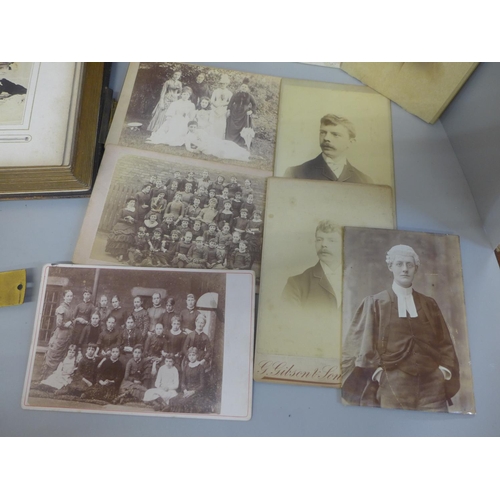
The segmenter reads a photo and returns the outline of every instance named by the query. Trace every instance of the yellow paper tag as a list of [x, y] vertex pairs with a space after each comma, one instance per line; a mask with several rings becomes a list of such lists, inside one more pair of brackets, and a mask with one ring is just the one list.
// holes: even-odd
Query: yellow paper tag
[[26, 269], [12, 271], [0, 272], [0, 307], [15, 305], [19, 305], [24, 302], [26, 286]]

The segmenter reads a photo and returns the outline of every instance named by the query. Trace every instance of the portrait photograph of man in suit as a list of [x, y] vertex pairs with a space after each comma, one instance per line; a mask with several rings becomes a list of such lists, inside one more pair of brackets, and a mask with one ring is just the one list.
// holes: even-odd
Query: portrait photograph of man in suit
[[341, 266], [342, 244], [342, 232], [340, 227], [328, 220], [321, 220], [317, 226], [315, 232], [315, 248], [318, 259], [317, 263], [300, 274], [289, 278], [283, 290], [282, 297], [288, 303], [306, 309], [322, 309], [329, 313], [335, 313], [340, 305], [342, 272]]
[[390, 101], [366, 87], [318, 82], [282, 80], [275, 159], [275, 176], [282, 177], [347, 183], [374, 184], [394, 186], [392, 142], [392, 131]]
[[254, 376], [256, 380], [340, 387], [342, 276], [342, 233], [344, 225], [369, 225], [373, 227], [394, 228], [392, 188], [385, 186], [328, 182], [270, 177], [267, 182], [266, 211], [259, 302]]
[[[346, 254], [344, 292], [345, 301], [342, 350], [343, 402], [350, 405], [439, 412], [475, 413], [470, 366], [458, 237], [398, 231], [366, 230], [358, 228], [346, 228], [344, 246]], [[362, 291], [370, 291], [367, 295], [359, 302]]]
[[354, 125], [346, 118], [331, 113], [321, 117], [319, 132], [319, 145], [322, 152], [315, 158], [295, 167], [291, 167], [286, 170], [284, 176], [293, 178], [336, 181], [372, 184], [372, 179], [352, 165], [347, 158], [351, 146], [355, 144], [356, 134]]

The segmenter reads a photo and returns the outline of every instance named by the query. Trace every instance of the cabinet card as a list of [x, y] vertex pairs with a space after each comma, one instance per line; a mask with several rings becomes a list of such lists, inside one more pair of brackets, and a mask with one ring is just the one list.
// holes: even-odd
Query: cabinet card
[[390, 100], [366, 87], [295, 80], [283, 80], [281, 89], [274, 175], [282, 177], [354, 183], [388, 185], [394, 188], [394, 173]]
[[344, 269], [342, 399], [345, 404], [376, 407], [455, 413], [475, 413], [464, 297], [459, 236], [411, 232], [347, 227], [344, 233]]
[[275, 146], [280, 84], [280, 78], [269, 76], [211, 67], [169, 62], [131, 63], [129, 69], [107, 143], [178, 156], [239, 165], [265, 170], [272, 171]]
[[266, 214], [255, 363], [255, 380], [340, 387], [341, 380], [340, 367], [342, 283], [342, 226], [353, 225], [393, 228], [395, 220], [391, 187], [270, 178], [267, 186]]
[[254, 297], [254, 274], [249, 271], [225, 271], [168, 270], [62, 265], [46, 265], [43, 272], [22, 404], [24, 409], [56, 410], [145, 415], [247, 420], [251, 418]]

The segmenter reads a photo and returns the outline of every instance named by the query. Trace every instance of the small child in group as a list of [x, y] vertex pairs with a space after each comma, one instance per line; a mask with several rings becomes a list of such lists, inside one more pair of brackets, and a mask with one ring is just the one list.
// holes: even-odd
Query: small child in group
[[[201, 184], [195, 194], [200, 200], [200, 208], [205, 208], [203, 207], [208, 206], [208, 188]], [[215, 196], [215, 192], [214, 190], [214, 194]]]
[[242, 192], [240, 191], [235, 192], [235, 196], [232, 200], [232, 208], [234, 216], [235, 217], [239, 217], [240, 215], [240, 211], [242, 207], [243, 202], [242, 197]]
[[209, 240], [209, 245], [207, 253], [207, 259], [206, 266], [208, 269], [212, 269], [217, 263], [218, 265], [217, 252], [217, 242], [215, 238], [213, 238]]
[[232, 235], [230, 232], [230, 225], [227, 223], [225, 223], [222, 228], [221, 232], [219, 232], [216, 239], [217, 239], [217, 244], [222, 243], [225, 247], [231, 240], [232, 242]]
[[167, 261], [168, 265], [173, 265], [172, 263], [177, 253], [178, 245], [180, 241], [180, 232], [177, 230], [173, 230], [170, 236], [169, 240], [164, 238], [162, 242], [162, 250], [164, 251]]
[[201, 97], [195, 115], [195, 119], [197, 123], [199, 129], [205, 131], [209, 134], [211, 134], [212, 120], [212, 112], [210, 104], [210, 98], [206, 96]]
[[[155, 382], [155, 387], [147, 390], [145, 393], [143, 398], [144, 402], [151, 403], [157, 411], [168, 408], [169, 400], [177, 396], [177, 390], [179, 386], [179, 374], [178, 370], [174, 365], [174, 360], [171, 354], [166, 354], [164, 365], [159, 368]], [[156, 362], [154, 367], [156, 370]]]
[[251, 265], [251, 257], [250, 253], [247, 248], [248, 246], [245, 240], [241, 240], [239, 243], [239, 247], [232, 254], [230, 259], [229, 268], [237, 270], [243, 270], [250, 269]]
[[162, 233], [165, 237], [165, 235], [170, 236], [172, 231], [177, 228], [176, 227], [174, 222], [174, 218], [173, 214], [166, 214], [160, 227], [161, 231], [162, 229]]
[[228, 189], [228, 193], [231, 198], [235, 197], [236, 192], [240, 191], [241, 193], [241, 187], [237, 180], [236, 176], [231, 176], [230, 181], [226, 186]]
[[218, 213], [216, 221], [217, 221], [219, 229], [223, 228], [224, 224], [229, 224], [229, 226], [231, 226], [233, 222], [234, 214], [233, 216], [233, 211], [231, 209], [231, 201], [229, 200], [225, 200], [223, 210]]
[[164, 191], [159, 191], [158, 195], [152, 199], [151, 204], [151, 211], [160, 215], [165, 211], [167, 204], [167, 202], [165, 198], [166, 192]]
[[188, 262], [187, 254], [192, 246], [192, 233], [189, 231], [184, 234], [184, 239], [179, 242], [176, 249], [176, 254], [172, 261], [172, 266], [180, 268], [184, 268]]
[[254, 197], [253, 193], [249, 193], [247, 197], [245, 202], [242, 205], [242, 210], [247, 209], [249, 219], [250, 218], [251, 218], [256, 207], [254, 203]]
[[218, 200], [217, 207], [216, 207], [218, 211], [222, 211], [224, 208], [226, 202], [228, 201], [232, 203], [229, 197], [229, 191], [227, 187], [224, 187], [221, 195], [217, 197]]
[[122, 404], [128, 401], [133, 400], [143, 401], [142, 400], [147, 389], [143, 384], [147, 377], [147, 364], [142, 355], [143, 348], [141, 344], [138, 344], [133, 347], [132, 356], [128, 361], [126, 365], [124, 377], [120, 387], [119, 394], [113, 404]]
[[166, 192], [166, 196], [167, 206], [173, 201], [178, 190], [178, 182], [177, 180], [173, 180], [170, 185], [167, 189]]
[[252, 258], [252, 264], [259, 255], [262, 241], [262, 230], [263, 222], [261, 216], [261, 211], [255, 210], [253, 214], [253, 218], [249, 222], [246, 229], [246, 236], [245, 240], [248, 245], [248, 250]]
[[163, 192], [165, 198], [166, 191], [166, 187], [162, 179], [158, 177], [155, 183], [155, 187], [151, 190], [151, 195], [152, 199], [156, 198], [159, 194], [161, 192]]
[[53, 392], [70, 384], [72, 380], [73, 374], [77, 368], [76, 352], [77, 346], [74, 344], [70, 344], [67, 354], [64, 360], [60, 362], [56, 370], [48, 377], [40, 382], [39, 388], [43, 390], [48, 390]]
[[198, 186], [198, 184], [195, 178], [195, 174], [194, 171], [189, 171], [186, 178], [186, 183], [190, 183], [192, 186], [192, 190], [190, 190], [194, 193], [196, 190]]
[[224, 187], [224, 183], [225, 179], [224, 176], [220, 175], [217, 178], [216, 182], [211, 185], [211, 189], [214, 189], [216, 195], [221, 195]]
[[216, 208], [217, 204], [217, 198], [210, 198], [208, 202], [208, 206], [200, 211], [199, 217], [203, 224], [205, 228], [212, 222], [214, 221], [217, 216], [218, 212]]
[[144, 220], [144, 226], [149, 237], [151, 237], [152, 234], [154, 230], [155, 229], [159, 226], [158, 217], [158, 213], [153, 212], [149, 212]]
[[177, 191], [172, 202], [168, 203], [165, 214], [169, 214], [171, 213], [174, 217], [174, 223], [177, 224], [180, 219], [184, 216], [185, 207], [182, 201], [182, 196], [181, 192]]
[[240, 211], [240, 216], [234, 219], [233, 225], [234, 229], [234, 231], [236, 231], [241, 234], [239, 235], [243, 237], [249, 222], [248, 217], [248, 209], [244, 207], [242, 207]]
[[193, 222], [192, 234], [194, 240], [200, 236], [202, 236], [203, 238], [204, 232], [201, 226], [201, 221], [197, 219]]
[[187, 209], [192, 202], [192, 201], [194, 197], [193, 188], [193, 184], [190, 182], [186, 182], [184, 192], [180, 193], [181, 195], [181, 200], [184, 205], [184, 211], [186, 212]]
[[188, 264], [184, 267], [189, 268], [202, 269], [206, 268], [208, 250], [205, 246], [203, 237], [199, 236], [196, 240], [194, 245], [192, 245], [187, 254], [187, 258]]
[[216, 191], [214, 188], [210, 188], [208, 191], [208, 197], [206, 201], [203, 205], [202, 208], [207, 208], [209, 205], [210, 200], [214, 198], [216, 199], [216, 205], [218, 201], [216, 197]]
[[207, 242], [211, 239], [216, 238], [217, 240], [217, 226], [216, 222], [211, 222], [208, 226], [208, 230], [204, 231], [203, 237], [205, 242]]
[[144, 226], [140, 226], [137, 234], [135, 237], [133, 245], [129, 247], [128, 256], [128, 261], [130, 265], [140, 266], [142, 262], [146, 257], [149, 245], [148, 244], [148, 236], [146, 232], [146, 228]]
[[189, 221], [190, 222], [188, 217], [183, 217], [181, 220], [181, 224], [179, 228], [178, 229], [181, 235], [181, 239], [183, 239], [186, 233], [186, 232], [190, 231], [189, 225]]
[[200, 197], [196, 196], [192, 199], [192, 204], [188, 206], [186, 211], [186, 215], [193, 224], [196, 219], [197, 219], [201, 211], [200, 202], [201, 202]]
[[232, 234], [232, 241], [226, 243], [226, 256], [228, 263], [229, 263], [235, 250], [239, 248], [239, 244], [241, 240], [241, 233], [240, 233], [236, 231]]
[[156, 228], [154, 231], [152, 236], [149, 241], [149, 250], [148, 255], [141, 265], [149, 267], [162, 267], [167, 266], [167, 259], [162, 250], [162, 236], [160, 228]]
[[244, 186], [242, 189], [242, 196], [244, 200], [246, 200], [249, 194], [253, 194], [253, 190], [250, 179], [246, 179], [244, 182]]
[[218, 243], [217, 245], [216, 254], [217, 261], [213, 268], [218, 269], [226, 269], [227, 267], [227, 249], [226, 245], [222, 243]]
[[182, 179], [181, 172], [177, 170], [173, 172], [174, 177], [169, 179], [167, 182], [167, 188], [172, 186], [175, 183], [178, 190], [182, 191], [184, 187], [184, 182]]

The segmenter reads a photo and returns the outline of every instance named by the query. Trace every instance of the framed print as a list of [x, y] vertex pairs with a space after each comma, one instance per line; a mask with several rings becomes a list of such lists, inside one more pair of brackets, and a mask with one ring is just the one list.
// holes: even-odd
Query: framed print
[[0, 63], [0, 194], [1, 198], [86, 195], [90, 191], [102, 150], [102, 146], [99, 135], [102, 131], [100, 125], [108, 119], [111, 100], [107, 84], [110, 65], [105, 63]]

